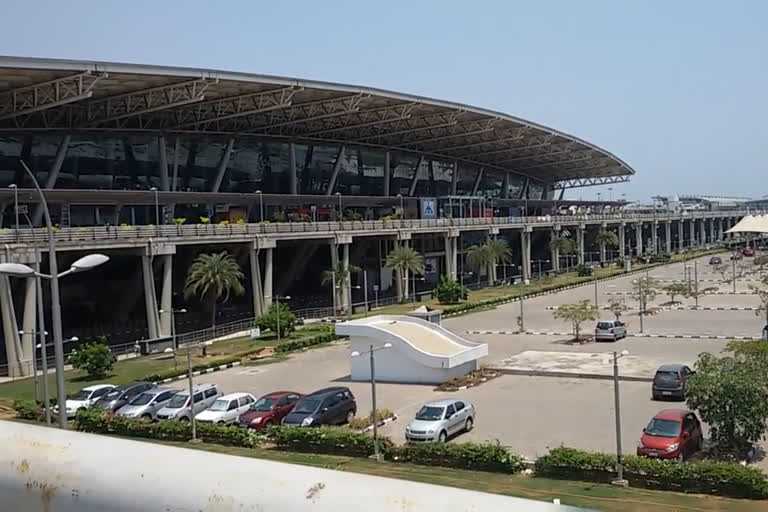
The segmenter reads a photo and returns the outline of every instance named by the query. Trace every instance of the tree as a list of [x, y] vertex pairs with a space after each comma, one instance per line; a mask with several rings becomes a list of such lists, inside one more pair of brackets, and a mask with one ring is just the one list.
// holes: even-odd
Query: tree
[[[356, 273], [361, 271], [360, 267], [349, 264], [347, 269], [344, 268], [343, 262], [338, 262], [336, 266], [332, 269], [323, 271], [321, 275], [321, 286], [334, 286], [333, 292], [336, 298], [336, 302], [337, 308], [343, 308], [343, 303], [344, 291], [349, 282], [348, 280], [351, 273]], [[333, 282], [335, 278], [335, 283]]]
[[231, 294], [242, 295], [245, 291], [241, 282], [244, 276], [235, 258], [226, 251], [220, 253], [204, 254], [199, 254], [188, 270], [184, 290], [185, 299], [197, 294], [201, 301], [210, 301], [212, 306], [212, 326], [216, 326], [216, 305], [219, 301], [226, 302]]
[[711, 439], [715, 444], [717, 451], [723, 456], [743, 458], [752, 446], [763, 437], [768, 427], [768, 395], [766, 391], [764, 374], [760, 374], [760, 367], [750, 355], [738, 354], [732, 356], [718, 357], [708, 353], [702, 353], [695, 364], [696, 373], [686, 381], [686, 400], [689, 408], [698, 413], [702, 420], [709, 425]]
[[73, 368], [86, 371], [88, 380], [104, 378], [113, 368], [114, 363], [116, 359], [105, 342], [104, 338], [99, 342], [87, 343], [81, 346], [69, 356], [69, 363], [72, 364]]
[[491, 269], [491, 255], [488, 247], [485, 245], [474, 245], [470, 247], [467, 253], [466, 260], [469, 267], [477, 271], [478, 281], [479, 282], [481, 269], [486, 268], [487, 270], [487, 275], [489, 286], [493, 285]]
[[649, 302], [654, 300], [657, 295], [658, 283], [650, 277], [641, 277], [633, 282], [633, 288], [632, 297], [639, 302], [640, 311], [643, 313], [647, 312], [647, 307]]
[[550, 251], [559, 255], [567, 256], [576, 253], [577, 248], [574, 240], [566, 237], [558, 236], [551, 239], [549, 243]]
[[[749, 285], [750, 289], [756, 294], [759, 299], [761, 304], [755, 311], [755, 315], [758, 316], [765, 315], [765, 321], [768, 326], [768, 289], [759, 286], [753, 285]], [[763, 276], [761, 280], [761, 284], [768, 287], [768, 276]]]
[[405, 300], [404, 291], [408, 287], [404, 287], [404, 280], [407, 276], [408, 272], [423, 273], [425, 267], [423, 256], [410, 247], [397, 247], [387, 255], [385, 267], [395, 270], [396, 278], [396, 285], [399, 301], [402, 302]]
[[608, 301], [607, 309], [613, 313], [617, 321], [620, 321], [621, 315], [626, 312], [629, 311], [629, 307], [625, 303], [624, 299], [613, 298]]
[[499, 262], [507, 262], [511, 260], [512, 255], [506, 240], [500, 239], [493, 239], [480, 246], [472, 246], [467, 255], [467, 261], [470, 266], [478, 271], [486, 266], [489, 286], [493, 286], [497, 279], [496, 272], [496, 268]]
[[689, 286], [687, 282], [678, 281], [666, 285], [661, 288], [670, 298], [670, 303], [672, 304], [676, 303], [675, 297], [679, 295], [686, 295], [689, 291]]
[[492, 282], [495, 284], [497, 280], [497, 265], [500, 263], [505, 264], [512, 260], [512, 253], [506, 240], [502, 239], [491, 239], [484, 245], [488, 246], [488, 251], [491, 257]]
[[467, 300], [468, 296], [468, 292], [467, 288], [463, 286], [456, 280], [446, 276], [442, 276], [438, 284], [434, 290], [434, 293], [440, 304], [456, 304], [463, 300]]
[[279, 314], [278, 311], [278, 303], [273, 303], [268, 310], [256, 320], [256, 325], [263, 330], [268, 330], [274, 333], [278, 333], [278, 323], [280, 337], [284, 337], [287, 334], [294, 331], [298, 322], [296, 316], [289, 310], [288, 306], [282, 303], [279, 304]]
[[605, 229], [601, 229], [596, 236], [596, 240], [600, 247], [600, 260], [602, 264], [605, 259], [605, 251], [606, 247], [610, 248], [617, 247], [619, 243], [617, 234], [612, 231]]
[[598, 311], [592, 305], [590, 300], [583, 300], [573, 304], [565, 304], [561, 305], [554, 311], [553, 315], [555, 319], [560, 319], [572, 322], [571, 323], [575, 341], [579, 341], [580, 336], [581, 324], [587, 321], [595, 321], [598, 317]]

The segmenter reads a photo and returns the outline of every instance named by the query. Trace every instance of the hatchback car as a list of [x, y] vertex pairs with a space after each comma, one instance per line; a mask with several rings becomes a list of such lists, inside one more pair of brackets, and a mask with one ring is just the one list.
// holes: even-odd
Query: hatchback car
[[[68, 397], [65, 403], [65, 407], [67, 418], [72, 418], [76, 415], [78, 411], [89, 408], [104, 395], [116, 387], [110, 384], [100, 384], [83, 388], [72, 396]], [[54, 409], [54, 413], [58, 415], [58, 404]]]
[[193, 414], [198, 414], [212, 405], [215, 400], [223, 395], [217, 384], [203, 384], [195, 387], [193, 391], [194, 407], [194, 413], [191, 410], [191, 405], [188, 391], [183, 391], [173, 396], [162, 409], [157, 412], [156, 417], [159, 420], [166, 420], [191, 421]]
[[683, 460], [701, 449], [703, 444], [703, 435], [700, 422], [693, 412], [686, 410], [673, 409], [661, 411], [652, 418], [647, 427], [643, 429], [643, 434], [637, 445], [637, 455], [650, 457]]
[[263, 396], [253, 403], [247, 411], [240, 415], [238, 421], [240, 426], [257, 430], [267, 428], [273, 425], [279, 425], [284, 417], [293, 409], [297, 401], [304, 396], [299, 393], [287, 391], [278, 391]]
[[722, 264], [722, 260], [721, 257], [717, 256], [712, 256], [709, 261], [709, 264], [712, 265], [720, 265]]
[[607, 340], [616, 341], [616, 340], [627, 336], [627, 332], [625, 324], [623, 322], [616, 320], [600, 320], [597, 324], [594, 333], [594, 337], [596, 341], [601, 340]]
[[733, 254], [732, 252], [730, 259], [733, 260], [742, 260], [743, 258], [743, 254], [740, 252], [734, 252]]
[[238, 392], [224, 395], [216, 399], [209, 408], [199, 413], [195, 417], [196, 421], [202, 422], [222, 424], [228, 424], [235, 423], [241, 414], [247, 411], [256, 400], [250, 393]]
[[298, 401], [290, 413], [285, 416], [282, 423], [286, 425], [301, 426], [305, 427], [310, 426], [343, 424], [352, 420], [357, 412], [356, 399], [348, 387], [331, 387], [319, 390], [305, 396]]
[[154, 383], [148, 382], [137, 382], [125, 385], [114, 388], [98, 400], [94, 406], [99, 407], [104, 410], [115, 412], [141, 393], [155, 387]]
[[686, 382], [695, 372], [685, 365], [676, 363], [661, 365], [656, 372], [652, 384], [652, 399], [657, 400], [664, 398], [676, 398], [681, 400], [685, 398], [685, 386]]
[[753, 249], [749, 248], [745, 249], [744, 249], [742, 253], [744, 257], [754, 257], [755, 255], [755, 253]]
[[117, 411], [118, 415], [135, 418], [139, 418], [146, 421], [151, 421], [156, 419], [156, 413], [165, 406], [175, 394], [179, 393], [180, 389], [166, 388], [153, 388], [138, 395]]
[[407, 442], [427, 442], [431, 441], [446, 442], [449, 437], [460, 432], [467, 432], [472, 429], [476, 418], [476, 411], [472, 404], [463, 400], [455, 399], [445, 399], [427, 403], [422, 406], [413, 419], [405, 428], [405, 437]]

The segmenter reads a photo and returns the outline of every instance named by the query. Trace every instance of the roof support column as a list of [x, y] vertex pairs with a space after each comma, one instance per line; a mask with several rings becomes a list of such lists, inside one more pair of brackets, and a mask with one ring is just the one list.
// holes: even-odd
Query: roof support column
[[506, 199], [509, 197], [510, 185], [510, 174], [509, 172], [505, 172], [502, 185], [502, 198]]
[[408, 194], [409, 196], [413, 196], [415, 192], [417, 185], [419, 177], [419, 173], [420, 169], [423, 164], [424, 160], [424, 155], [420, 156], [414, 169], [414, 171]]
[[142, 271], [148, 331], [149, 339], [155, 339], [159, 337], [159, 320], [152, 262], [152, 256], [146, 255], [142, 255]]
[[617, 233], [618, 235], [618, 246], [619, 255], [621, 259], [625, 258], [627, 256], [626, 249], [626, 224], [623, 222], [621, 222], [618, 227]]
[[643, 223], [641, 222], [636, 224], [635, 224], [636, 250], [636, 256], [640, 257], [643, 253]]
[[261, 274], [259, 256], [259, 249], [252, 248], [249, 252], [249, 259], [251, 278], [251, 282], [253, 301], [253, 313], [255, 318], [260, 317], [265, 312], [263, 306], [264, 301]]
[[459, 176], [459, 160], [454, 161], [452, 177], [451, 190], [451, 195], [457, 195], [457, 188]]
[[577, 259], [579, 265], [584, 265], [585, 259], [585, 246], [584, 237], [586, 226], [582, 224], [578, 226], [576, 230], [577, 244]]
[[21, 354], [21, 348], [18, 330], [9, 279], [8, 275], [0, 275], [0, 312], [2, 316], [3, 331], [8, 365], [8, 372], [11, 377], [22, 375], [20, 364]]
[[481, 167], [478, 171], [478, 172], [473, 185], [472, 193], [471, 195], [473, 196], [477, 195], [478, 189], [483, 177], [484, 172], [484, 168]]
[[345, 155], [345, 146], [342, 145], [338, 150], [332, 173], [326, 191], [325, 195], [329, 196], [334, 194], [338, 177], [340, 170], [341, 165]]
[[[71, 138], [70, 134], [66, 134], [59, 144], [54, 162], [49, 171], [45, 185], [45, 189], [51, 189], [55, 188], [55, 185], [66, 155]], [[34, 212], [32, 220], [33, 225], [37, 226], [41, 222], [43, 213], [42, 206], [38, 205]]]
[[383, 194], [386, 198], [391, 195], [391, 153], [388, 151], [385, 152], [384, 167], [384, 179]]
[[665, 221], [664, 226], [665, 224], [665, 249], [667, 253], [672, 254], [672, 234], [671, 225], [672, 225], [671, 221]]
[[217, 174], [210, 192], [219, 192], [234, 147], [235, 140], [234, 138], [230, 138], [220, 160], [217, 170]]
[[295, 143], [291, 142], [289, 145], [289, 177], [289, 189], [288, 193], [291, 195], [298, 195], [297, 176], [296, 154]]
[[160, 190], [165, 191], [170, 191], [169, 185], [168, 166], [167, 157], [166, 140], [165, 136], [158, 136], [158, 154], [160, 185]]

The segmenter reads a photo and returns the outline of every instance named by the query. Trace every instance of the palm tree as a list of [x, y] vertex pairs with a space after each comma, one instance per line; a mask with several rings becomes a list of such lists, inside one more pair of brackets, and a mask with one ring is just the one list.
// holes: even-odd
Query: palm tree
[[[574, 240], [563, 236], [556, 236], [550, 240], [549, 245], [551, 252], [555, 253], [559, 258], [559, 255], [563, 255], [567, 256], [576, 252], [576, 244]], [[553, 262], [553, 266], [557, 269], [559, 269], [559, 261], [557, 262]]]
[[425, 267], [423, 256], [410, 247], [398, 247], [389, 253], [386, 259], [385, 266], [395, 270], [395, 275], [398, 297], [401, 303], [405, 300], [404, 293], [404, 279], [407, 278], [408, 272], [419, 273], [423, 273]]
[[497, 265], [500, 263], [508, 263], [512, 258], [512, 253], [506, 240], [502, 239], [492, 239], [487, 242], [488, 250], [492, 259], [491, 261], [492, 279], [494, 285], [497, 280]]
[[341, 308], [343, 305], [343, 300], [345, 287], [348, 283], [349, 274], [360, 272], [362, 268], [349, 264], [347, 269], [344, 268], [343, 262], [338, 262], [334, 268], [323, 271], [321, 275], [321, 286], [334, 286], [334, 294], [336, 298], [336, 304], [337, 308]]
[[190, 267], [185, 281], [184, 292], [185, 299], [197, 294], [201, 301], [209, 300], [212, 305], [212, 326], [215, 327], [216, 321], [216, 305], [219, 301], [226, 302], [231, 294], [242, 295], [245, 291], [241, 282], [244, 277], [239, 265], [234, 257], [225, 250], [219, 253], [205, 254], [199, 254]]
[[611, 248], [618, 246], [618, 238], [617, 234], [613, 232], [606, 229], [601, 229], [596, 236], [596, 240], [599, 245], [600, 251], [600, 262], [605, 263], [606, 247]]
[[478, 271], [485, 267], [487, 270], [488, 286], [493, 286], [496, 281], [496, 267], [499, 262], [506, 262], [512, 259], [512, 254], [505, 240], [493, 239], [480, 246], [472, 246], [469, 250], [467, 256], [467, 261], [468, 265]]

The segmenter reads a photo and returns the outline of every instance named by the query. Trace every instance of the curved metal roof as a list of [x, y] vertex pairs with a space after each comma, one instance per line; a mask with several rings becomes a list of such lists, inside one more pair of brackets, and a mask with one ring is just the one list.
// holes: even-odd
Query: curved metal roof
[[71, 130], [175, 132], [263, 136], [381, 147], [389, 150], [413, 152], [510, 172], [567, 187], [627, 180], [635, 171], [615, 155], [576, 137], [507, 114], [456, 103], [366, 87], [281, 77], [199, 69], [113, 63], [0, 56], [0, 132]]

